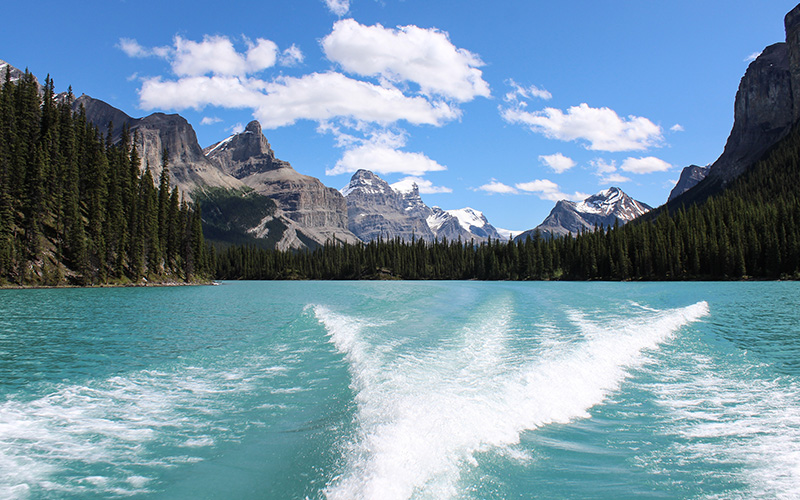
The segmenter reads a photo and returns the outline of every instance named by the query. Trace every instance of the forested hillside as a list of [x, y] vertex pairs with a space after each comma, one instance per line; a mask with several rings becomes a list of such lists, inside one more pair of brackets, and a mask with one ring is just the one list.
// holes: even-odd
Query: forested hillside
[[170, 190], [167, 164], [157, 187], [148, 168], [143, 169], [132, 137], [127, 132], [117, 145], [85, 120], [85, 115], [72, 112], [73, 93], [55, 96], [53, 81], [48, 77], [41, 92], [36, 79], [28, 72], [17, 81], [12, 81], [7, 70], [0, 95], [0, 284], [25, 285], [112, 284], [195, 280], [207, 278], [214, 265], [203, 238], [200, 214], [180, 200], [177, 189]]
[[274, 252], [248, 247], [229, 248], [218, 257], [218, 277], [225, 279], [275, 279], [298, 278], [325, 279], [401, 278], [410, 279], [569, 280], [631, 280], [760, 279], [800, 279], [800, 127], [795, 126], [791, 133], [771, 149], [762, 159], [720, 193], [702, 204], [676, 208], [671, 212], [662, 207], [657, 216], [618, 227], [602, 228], [565, 238], [545, 239], [536, 234], [524, 241], [501, 243], [497, 241], [478, 246], [459, 241], [405, 244], [398, 240], [352, 245], [328, 245], [311, 253]]

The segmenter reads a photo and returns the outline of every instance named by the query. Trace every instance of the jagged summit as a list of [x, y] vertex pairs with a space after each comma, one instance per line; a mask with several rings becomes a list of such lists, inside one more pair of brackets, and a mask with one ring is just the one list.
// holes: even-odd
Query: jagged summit
[[277, 159], [269, 143], [263, 134], [260, 123], [254, 120], [247, 125], [244, 131], [232, 135], [224, 140], [203, 149], [204, 155], [217, 162], [226, 173], [240, 179], [255, 173], [268, 171], [283, 168], [292, 168], [288, 163]]
[[542, 224], [533, 229], [524, 232], [513, 239], [523, 241], [538, 230], [541, 236], [546, 238], [563, 236], [569, 233], [575, 235], [583, 231], [591, 231], [597, 226], [611, 227], [616, 223], [625, 224], [649, 211], [651, 207], [632, 198], [617, 187], [611, 187], [587, 198], [579, 203], [566, 200], [559, 201]]
[[369, 170], [361, 169], [354, 173], [349, 183], [340, 191], [346, 196], [350, 230], [365, 242], [380, 238], [387, 239], [400, 238], [406, 241], [421, 239], [428, 241], [439, 239], [470, 241], [483, 241], [489, 238], [496, 239], [501, 237], [481, 212], [469, 208], [445, 211], [438, 207], [430, 207], [423, 202], [417, 183], [402, 181], [391, 185]]

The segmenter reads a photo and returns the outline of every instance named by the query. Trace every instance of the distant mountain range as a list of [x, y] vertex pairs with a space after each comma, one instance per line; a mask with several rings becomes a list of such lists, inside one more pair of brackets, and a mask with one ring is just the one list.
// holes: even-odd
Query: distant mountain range
[[574, 236], [585, 231], [592, 231], [597, 227], [611, 228], [616, 224], [622, 225], [635, 219], [652, 209], [650, 206], [635, 200], [616, 187], [611, 187], [585, 199], [579, 203], [566, 200], [559, 201], [544, 221], [538, 226], [513, 238], [518, 241], [524, 241], [538, 232], [541, 237], [546, 238], [560, 237], [570, 233]]
[[371, 171], [363, 169], [357, 171], [346, 186], [340, 191], [346, 197], [350, 231], [363, 241], [370, 241], [380, 238], [384, 240], [398, 238], [408, 241], [419, 239], [429, 241], [445, 239], [479, 243], [492, 239], [503, 239], [499, 232], [491, 225], [482, 213], [469, 207], [457, 210], [443, 210], [438, 207], [430, 207], [423, 202], [416, 184], [405, 190], [398, 185], [392, 186]]

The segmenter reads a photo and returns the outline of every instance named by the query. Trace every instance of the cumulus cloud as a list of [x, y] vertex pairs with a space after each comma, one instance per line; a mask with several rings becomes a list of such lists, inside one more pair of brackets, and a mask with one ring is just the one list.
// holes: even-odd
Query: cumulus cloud
[[634, 116], [623, 118], [619, 117], [616, 112], [606, 107], [600, 108], [592, 108], [583, 103], [578, 106], [569, 107], [566, 112], [553, 108], [546, 108], [542, 111], [528, 112], [518, 108], [508, 108], [501, 111], [502, 117], [510, 123], [526, 125], [533, 131], [554, 139], [565, 141], [583, 140], [588, 142], [588, 149], [613, 152], [636, 150], [643, 150], [661, 143], [663, 139], [661, 128], [646, 118]]
[[390, 185], [395, 191], [404, 192], [410, 192], [413, 188], [413, 184], [417, 186], [421, 194], [429, 194], [452, 193], [452, 189], [442, 186], [435, 186], [432, 181], [420, 177], [408, 176], [395, 183]]
[[492, 179], [489, 183], [480, 186], [476, 189], [483, 191], [494, 194], [518, 194], [518, 191], [513, 187]]
[[351, 18], [335, 22], [333, 31], [322, 40], [322, 47], [328, 59], [339, 64], [346, 71], [361, 76], [378, 77], [387, 82], [412, 82], [418, 84], [424, 94], [441, 96], [461, 102], [467, 102], [479, 96], [490, 97], [489, 84], [482, 79], [482, 73], [478, 68], [484, 64], [478, 56], [464, 49], [455, 47], [449, 39], [448, 34], [434, 28], [426, 29], [412, 25], [388, 29], [379, 24], [372, 26], [364, 26]]
[[300, 64], [304, 61], [304, 56], [301, 50], [297, 46], [293, 44], [288, 48], [283, 51], [279, 59], [279, 64], [283, 66], [296, 66]]
[[576, 192], [571, 195], [562, 192], [559, 185], [547, 179], [540, 179], [528, 182], [515, 184], [515, 187], [519, 190], [537, 195], [540, 199], [552, 201], [556, 202], [562, 200], [580, 201], [590, 196], [584, 193]]
[[671, 127], [670, 126], [670, 131], [675, 132], [682, 132], [685, 130], [683, 126], [679, 124], [676, 123], [676, 124]]
[[142, 109], [201, 109], [209, 105], [230, 108], [253, 108], [255, 116], [265, 129], [290, 125], [301, 119], [320, 121], [341, 117], [387, 125], [402, 120], [415, 125], [424, 124], [438, 126], [461, 115], [460, 111], [444, 103], [431, 102], [420, 96], [405, 96], [400, 90], [351, 79], [336, 72], [310, 74], [299, 78], [282, 78], [272, 82], [229, 76], [199, 76], [182, 78], [176, 81], [165, 81], [158, 77], [145, 80], [139, 92]]
[[254, 43], [248, 41], [248, 49], [246, 53], [242, 54], [238, 52], [229, 38], [222, 36], [212, 36], [206, 35], [200, 43], [177, 36], [174, 38], [175, 51], [172, 63], [173, 72], [179, 76], [199, 76], [209, 74], [224, 76], [242, 76], [269, 68], [276, 64], [278, 48], [274, 42], [264, 39], [259, 39]]
[[658, 158], [650, 156], [651, 157], [637, 158], [629, 158], [625, 159], [620, 167], [624, 171], [639, 174], [645, 174], [657, 172], [665, 172], [672, 168], [672, 165]]
[[350, 6], [350, 0], [323, 0], [330, 12], [340, 17], [344, 16], [348, 13]]
[[414, 125], [426, 124], [438, 126], [460, 116], [459, 110], [441, 102], [432, 102], [420, 96], [407, 96], [394, 87], [381, 86], [350, 78], [335, 72], [315, 73], [298, 78], [285, 78], [263, 85], [264, 94], [254, 114], [266, 128], [274, 128], [291, 124], [300, 119], [322, 121], [340, 117], [386, 125], [403, 120]]
[[217, 117], [203, 117], [201, 121], [201, 125], [211, 125], [213, 124], [222, 122], [222, 119], [221, 119]]
[[343, 156], [332, 169], [326, 170], [326, 175], [336, 175], [353, 172], [363, 168], [379, 174], [387, 174], [400, 173], [415, 176], [421, 176], [428, 172], [446, 170], [446, 167], [429, 158], [422, 153], [400, 151], [391, 147], [381, 144], [368, 143], [346, 151]]
[[558, 153], [551, 155], [542, 155], [538, 157], [541, 163], [549, 167], [557, 173], [562, 173], [572, 168], [577, 165], [575, 161], [568, 157], [567, 157], [560, 153]]
[[537, 98], [545, 100], [549, 100], [552, 98], [552, 94], [546, 90], [533, 85], [526, 87], [520, 85], [512, 79], [510, 79], [505, 82], [513, 89], [504, 95], [504, 101], [511, 103], [518, 103], [522, 99], [526, 99]]
[[139, 44], [135, 39], [125, 38], [121, 38], [117, 44], [116, 47], [123, 51], [128, 57], [138, 58], [153, 57], [151, 56], [166, 58], [170, 51], [169, 47], [164, 47], [146, 48]]
[[619, 184], [629, 182], [631, 181], [631, 179], [622, 175], [618, 173], [613, 173], [608, 175], [599, 175], [599, 184]]

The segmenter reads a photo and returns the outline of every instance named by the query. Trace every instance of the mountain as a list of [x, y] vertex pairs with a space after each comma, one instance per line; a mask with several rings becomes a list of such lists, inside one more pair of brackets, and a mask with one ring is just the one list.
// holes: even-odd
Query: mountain
[[784, 21], [786, 41], [768, 46], [748, 67], [739, 84], [734, 103], [734, 123], [722, 154], [711, 166], [706, 179], [679, 196], [669, 198], [668, 208], [674, 209], [682, 205], [698, 204], [722, 190], [765, 155], [771, 148], [787, 135], [800, 116], [800, 4], [786, 15]]
[[416, 239], [432, 240], [436, 237], [423, 218], [415, 214], [424, 209], [417, 202], [413, 194], [407, 197], [403, 194], [394, 190], [389, 184], [371, 171], [362, 169], [355, 172], [347, 186], [340, 191], [346, 199], [349, 224], [348, 228], [363, 241], [372, 241], [380, 238], [387, 240], [399, 237], [405, 241]]
[[112, 142], [116, 143], [121, 139], [124, 127], [137, 135], [140, 142], [139, 151], [143, 166], [149, 166], [154, 179], [159, 179], [162, 167], [162, 151], [167, 148], [172, 186], [177, 186], [186, 199], [192, 200], [196, 192], [210, 187], [237, 190], [245, 189], [245, 184], [234, 177], [225, 173], [205, 156], [198, 143], [196, 133], [190, 124], [181, 115], [171, 114], [155, 113], [143, 118], [133, 118], [122, 111], [102, 101], [82, 94], [73, 104], [73, 109], [78, 112], [82, 106], [85, 111], [87, 120], [95, 125], [102, 133], [106, 133], [111, 123]]
[[570, 233], [574, 235], [584, 231], [592, 231], [595, 226], [612, 227], [616, 223], [625, 224], [651, 210], [650, 206], [635, 200], [616, 187], [611, 187], [585, 199], [579, 203], [566, 200], [559, 201], [544, 221], [535, 228], [524, 232], [514, 238], [515, 241], [523, 241], [529, 237], [533, 237], [537, 230], [543, 238], [550, 238], [564, 236]]
[[500, 234], [497, 229], [492, 226], [482, 212], [468, 207], [462, 209], [450, 210], [445, 211], [438, 207], [432, 207], [433, 214], [426, 219], [428, 225], [439, 239], [458, 240], [467, 241], [474, 240], [478, 242], [490, 239], [494, 240], [507, 239]]
[[300, 174], [287, 162], [277, 159], [266, 138], [258, 121], [251, 121], [243, 131], [204, 149], [205, 157], [224, 173], [238, 180], [256, 192], [275, 201], [282, 214], [294, 223], [292, 229], [302, 233], [297, 242], [299, 247], [304, 237], [321, 244], [330, 239], [351, 243], [359, 241], [348, 229], [347, 206], [344, 197], [335, 189], [324, 186], [317, 178]]
[[[6, 73], [9, 72], [9, 78], [11, 82], [15, 82], [22, 78], [25, 73], [17, 68], [2, 60], [0, 60], [0, 88], [4, 85], [5, 81]], [[38, 86], [38, 80], [35, 79]]]
[[[162, 150], [167, 149], [172, 186], [177, 186], [186, 200], [199, 201], [206, 213], [204, 224], [210, 235], [209, 240], [224, 243], [245, 243], [282, 249], [315, 247], [333, 239], [352, 243], [358, 240], [347, 229], [346, 205], [342, 196], [334, 189], [324, 186], [318, 179], [298, 173], [287, 163], [276, 158], [257, 121], [251, 122], [242, 133], [236, 134], [203, 150], [199, 145], [193, 127], [181, 115], [157, 113], [141, 118], [133, 118], [122, 111], [98, 99], [83, 95], [72, 106], [77, 111], [83, 109], [88, 120], [102, 131], [109, 131], [114, 143], [121, 141], [124, 129], [136, 135], [143, 164], [149, 166], [154, 179], [159, 179], [162, 167]], [[241, 217], [238, 212], [244, 210], [248, 216]]]
[[702, 167], [695, 165], [691, 165], [684, 168], [676, 185], [669, 194], [668, 201], [670, 201], [692, 188], [705, 178], [708, 174], [710, 167], [708, 166]]
[[380, 238], [393, 239], [398, 237], [409, 242], [414, 238], [429, 241], [440, 239], [482, 242], [489, 238], [502, 239], [499, 234], [482, 213], [470, 208], [445, 211], [438, 207], [430, 207], [422, 201], [417, 184], [406, 185], [398, 183], [391, 185], [369, 170], [360, 169], [354, 174], [346, 187], [341, 190], [347, 201], [350, 230], [365, 242]]

